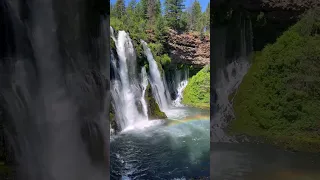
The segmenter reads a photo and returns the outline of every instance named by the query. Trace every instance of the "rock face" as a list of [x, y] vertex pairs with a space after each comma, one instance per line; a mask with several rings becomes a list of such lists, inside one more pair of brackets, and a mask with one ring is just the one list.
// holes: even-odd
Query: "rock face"
[[194, 33], [187, 33], [179, 34], [175, 31], [170, 29], [169, 32], [168, 39], [168, 43], [170, 51], [170, 56], [172, 59], [172, 63], [178, 64], [182, 64], [193, 65], [194, 67], [198, 67], [200, 68], [210, 63], [210, 38], [209, 36], [205, 36], [201, 37], [201, 35]]
[[150, 120], [155, 119], [163, 119], [167, 118], [166, 114], [160, 110], [160, 109], [156, 101], [152, 95], [152, 89], [150, 85], [151, 84], [148, 84], [146, 92], [145, 97], [147, 104], [148, 113], [148, 117]]

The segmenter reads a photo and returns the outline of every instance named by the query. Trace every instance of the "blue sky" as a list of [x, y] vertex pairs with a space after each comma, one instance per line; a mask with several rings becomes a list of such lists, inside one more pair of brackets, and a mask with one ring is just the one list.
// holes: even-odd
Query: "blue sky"
[[[199, 0], [202, 10], [202, 12], [204, 12], [207, 6], [210, 1], [211, 0]], [[184, 0], [185, 2], [185, 4], [186, 8], [190, 7], [192, 3], [194, 0]], [[110, 0], [111, 4], [114, 4], [116, 1], [117, 0]], [[128, 4], [130, 0], [124, 0], [127, 6], [127, 4]], [[163, 5], [165, 0], [160, 0], [162, 5]], [[140, 0], [136, 0], [137, 2]]]

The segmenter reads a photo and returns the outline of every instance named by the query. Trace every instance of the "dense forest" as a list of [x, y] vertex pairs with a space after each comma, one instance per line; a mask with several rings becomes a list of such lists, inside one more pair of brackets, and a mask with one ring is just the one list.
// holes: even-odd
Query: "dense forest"
[[[117, 0], [110, 8], [111, 15], [110, 20], [110, 24], [115, 31], [123, 30], [129, 33], [135, 49], [139, 65], [149, 67], [144, 54], [142, 46], [140, 42], [141, 39], [147, 42], [159, 67], [160, 72], [166, 72], [166, 76], [168, 76], [178, 69], [184, 68], [188, 68], [190, 72], [191, 81], [186, 88], [184, 92], [185, 97], [183, 103], [191, 106], [202, 107], [209, 107], [209, 102], [210, 68], [200, 71], [204, 66], [209, 64], [209, 61], [199, 66], [195, 67], [196, 62], [202, 61], [194, 57], [206, 53], [210, 56], [209, 52], [210, 36], [210, 1], [203, 13], [199, 0], [194, 0], [190, 7], [186, 7], [184, 0], [165, 0], [163, 4], [158, 0], [143, 0], [139, 1], [131, 0], [126, 6], [124, 0]], [[179, 62], [172, 63], [175, 59], [171, 52], [177, 50], [173, 49], [172, 44], [185, 47], [180, 49], [179, 55], [184, 57], [192, 54], [191, 58], [184, 58]], [[115, 46], [114, 41], [111, 40], [111, 46], [114, 50]], [[192, 46], [202, 50], [199, 52], [191, 48]], [[207, 43], [207, 48], [198, 47]], [[204, 85], [199, 87], [198, 84]], [[186, 62], [191, 60], [192, 62]]]
[[170, 64], [171, 59], [168, 53], [167, 41], [168, 31], [170, 29], [177, 31], [180, 33], [189, 32], [197, 33], [203, 36], [209, 34], [210, 22], [210, 4], [208, 4], [205, 12], [201, 12], [201, 6], [198, 0], [194, 1], [191, 7], [185, 7], [183, 0], [166, 0], [164, 4], [161, 4], [160, 0], [142, 0], [138, 2], [131, 0], [126, 7], [124, 0], [117, 0], [115, 4], [111, 4], [111, 10], [110, 25], [116, 30], [123, 30], [130, 33], [130, 36], [134, 43], [137, 53], [138, 58], [141, 58], [142, 54], [142, 48], [139, 44], [141, 39], [145, 40], [151, 48], [156, 60], [164, 66]]

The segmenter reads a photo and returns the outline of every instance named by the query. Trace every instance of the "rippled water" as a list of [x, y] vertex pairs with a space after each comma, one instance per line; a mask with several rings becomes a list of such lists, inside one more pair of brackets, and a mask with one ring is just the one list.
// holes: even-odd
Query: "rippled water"
[[218, 180], [320, 180], [320, 154], [300, 153], [296, 153], [282, 150], [266, 145], [241, 144], [223, 143], [212, 143], [211, 148], [211, 178]]
[[111, 146], [110, 156], [111, 160], [111, 179], [137, 179], [141, 180], [145, 179], [152, 180], [164, 179], [168, 180], [172, 179], [209, 178], [210, 170], [210, 125], [208, 114], [210, 112], [192, 108], [173, 108], [168, 114], [169, 120], [158, 120], [150, 121], [150, 125], [139, 128], [137, 127], [112, 137], [110, 146]]

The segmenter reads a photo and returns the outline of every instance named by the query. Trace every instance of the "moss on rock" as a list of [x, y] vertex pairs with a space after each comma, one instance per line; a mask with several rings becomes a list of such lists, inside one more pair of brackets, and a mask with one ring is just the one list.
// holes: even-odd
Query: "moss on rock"
[[190, 79], [188, 84], [183, 93], [183, 98], [182, 103], [190, 106], [202, 108], [209, 108], [210, 104], [210, 67], [207, 65], [194, 76]]
[[113, 105], [111, 105], [109, 116], [110, 118], [110, 124], [111, 128], [115, 130], [116, 131], [118, 131], [118, 128], [115, 115], [115, 111]]
[[145, 95], [146, 102], [148, 107], [148, 115], [149, 119], [163, 119], [167, 118], [166, 114], [160, 110], [160, 109], [157, 103], [152, 94], [152, 89], [150, 85], [151, 84], [148, 84]]
[[320, 36], [319, 34], [320, 10], [308, 12], [301, 20], [282, 35], [274, 44], [266, 46], [259, 55], [254, 56], [251, 67], [244, 78], [234, 99], [234, 108], [236, 119], [230, 124], [229, 129], [232, 134], [246, 134], [252, 136], [259, 136], [264, 138], [269, 142], [292, 150], [314, 152], [320, 152], [320, 113], [319, 109], [320, 105], [320, 80], [319, 76], [320, 72]]

